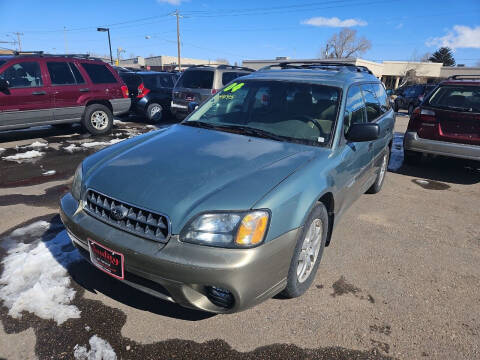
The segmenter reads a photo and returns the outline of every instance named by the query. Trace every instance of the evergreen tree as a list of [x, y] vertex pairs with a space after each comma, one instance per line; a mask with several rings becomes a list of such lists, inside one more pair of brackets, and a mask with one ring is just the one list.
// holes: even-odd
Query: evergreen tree
[[454, 58], [453, 57], [452, 51], [450, 48], [446, 47], [442, 47], [436, 51], [430, 56], [429, 61], [437, 63], [443, 63], [444, 66], [455, 66], [456, 63]]

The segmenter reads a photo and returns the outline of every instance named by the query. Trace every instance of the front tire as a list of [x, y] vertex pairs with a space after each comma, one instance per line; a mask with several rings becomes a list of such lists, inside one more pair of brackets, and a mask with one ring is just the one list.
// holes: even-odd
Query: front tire
[[163, 117], [163, 108], [160, 104], [156, 103], [152, 103], [148, 105], [146, 112], [146, 117], [149, 123], [154, 124], [155, 124], [161, 121]]
[[383, 185], [386, 173], [387, 173], [390, 154], [390, 149], [388, 146], [382, 159], [382, 163], [374, 183], [373, 184], [367, 191], [367, 193], [371, 194], [375, 194], [379, 192], [380, 192], [381, 189]]
[[322, 203], [317, 203], [310, 213], [301, 232], [295, 248], [288, 273], [286, 288], [283, 290], [282, 295], [288, 298], [299, 297], [307, 291], [314, 279], [323, 254], [328, 232], [329, 222], [327, 210]]
[[82, 124], [85, 129], [93, 135], [104, 135], [110, 133], [113, 125], [113, 115], [109, 108], [104, 105], [100, 104], [91, 104], [86, 108]]

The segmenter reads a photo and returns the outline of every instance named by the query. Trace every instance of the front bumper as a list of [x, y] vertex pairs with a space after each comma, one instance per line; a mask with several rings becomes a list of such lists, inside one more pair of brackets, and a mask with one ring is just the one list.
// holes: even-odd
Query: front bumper
[[445, 156], [473, 160], [480, 160], [480, 146], [465, 144], [440, 141], [420, 138], [416, 132], [406, 132], [404, 138], [404, 149], [406, 150]]
[[[125, 280], [120, 280], [140, 290], [168, 301], [172, 301], [186, 307], [217, 313], [227, 313], [240, 311], [253, 306], [273, 296], [284, 289], [289, 268], [296, 242], [299, 229], [293, 230], [267, 243], [252, 249], [224, 249], [180, 242], [177, 235], [172, 235], [168, 243], [162, 244], [136, 236], [110, 226], [85, 213], [70, 193], [61, 198], [60, 215], [72, 239], [73, 243], [87, 259], [89, 259], [87, 239], [91, 238], [109, 248], [123, 254], [125, 263]], [[233, 307], [225, 308], [214, 304], [207, 295], [206, 286], [213, 286], [230, 291], [234, 298]]]

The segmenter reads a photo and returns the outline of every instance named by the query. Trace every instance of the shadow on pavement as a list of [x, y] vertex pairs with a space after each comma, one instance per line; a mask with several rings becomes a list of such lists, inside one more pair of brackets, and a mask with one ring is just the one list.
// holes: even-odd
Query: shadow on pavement
[[480, 183], [480, 162], [476, 162], [467, 160], [437, 156], [424, 155], [421, 161], [417, 164], [406, 164], [403, 160], [403, 133], [397, 131], [394, 136], [389, 167], [389, 171], [408, 176], [439, 182], [444, 182], [465, 185], [470, 185]]

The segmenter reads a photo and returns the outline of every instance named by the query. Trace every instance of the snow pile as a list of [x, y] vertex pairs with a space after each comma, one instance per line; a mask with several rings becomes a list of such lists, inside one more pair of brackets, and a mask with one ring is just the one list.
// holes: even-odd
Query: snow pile
[[4, 148], [0, 148], [0, 153], [2, 153], [3, 152], [7, 150]]
[[67, 152], [73, 153], [74, 151], [78, 151], [83, 150], [82, 148], [75, 145], [76, 144], [72, 144], [66, 147], [64, 147], [64, 150], [69, 151]]
[[[80, 318], [80, 312], [76, 306], [70, 304], [75, 295], [75, 291], [69, 287], [70, 281], [66, 268], [74, 262], [79, 261], [81, 257], [71, 244], [66, 231], [61, 231], [52, 240], [44, 241], [40, 238], [52, 225], [45, 221], [40, 221], [13, 231], [4, 243], [7, 249], [7, 255], [2, 261], [4, 270], [0, 280], [0, 298], [9, 310], [9, 315], [15, 318], [20, 318], [23, 311], [31, 312], [44, 319], [52, 319], [61, 324], [70, 318]], [[27, 237], [28, 243], [18, 242], [22, 237]]]
[[393, 171], [397, 171], [402, 167], [403, 163], [403, 136], [400, 134], [394, 134], [394, 137], [390, 156], [390, 160], [388, 166], [388, 170]]
[[42, 152], [40, 152], [36, 150], [31, 150], [24, 153], [18, 153], [15, 155], [8, 156], [4, 157], [1, 158], [8, 161], [18, 161], [30, 159], [43, 156], [45, 154]]
[[31, 148], [43, 148], [48, 147], [48, 143], [44, 143], [36, 141], [36, 142], [33, 143], [29, 145], [28, 145], [24, 147]]
[[88, 350], [86, 346], [75, 345], [74, 350], [74, 358], [78, 360], [116, 360], [117, 358], [116, 354], [110, 344], [96, 335], [93, 335], [89, 340], [90, 348], [92, 349]]
[[50, 170], [43, 172], [42, 175], [45, 176], [51, 176], [56, 174], [56, 171], [54, 170]]
[[106, 146], [114, 144], [124, 140], [125, 139], [116, 138], [106, 142], [92, 142], [84, 143], [80, 146], [87, 148], [94, 147]]

